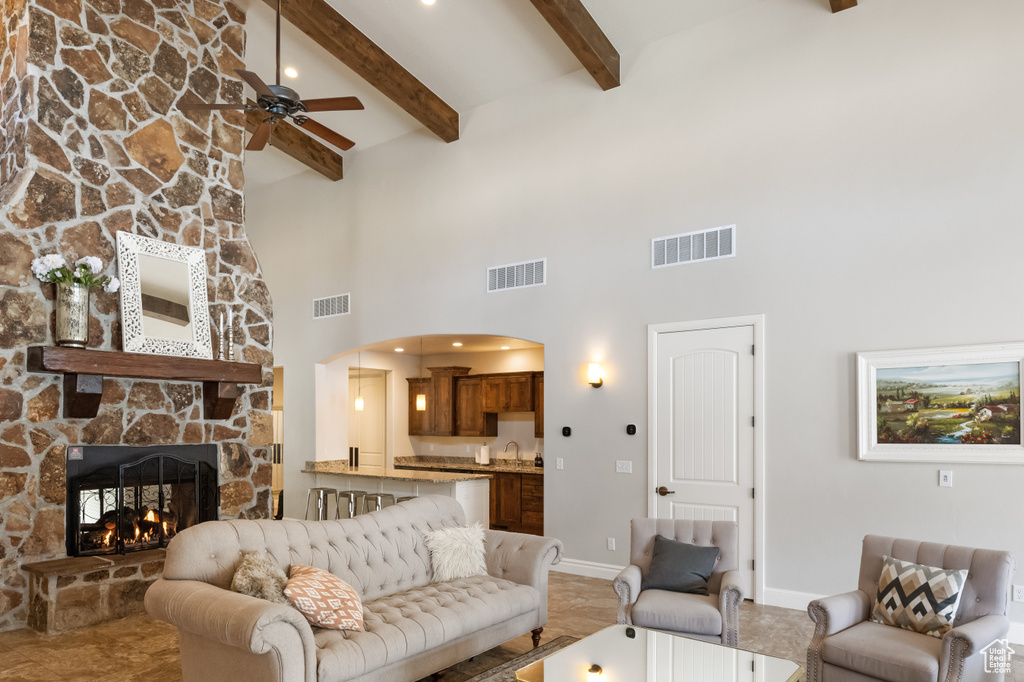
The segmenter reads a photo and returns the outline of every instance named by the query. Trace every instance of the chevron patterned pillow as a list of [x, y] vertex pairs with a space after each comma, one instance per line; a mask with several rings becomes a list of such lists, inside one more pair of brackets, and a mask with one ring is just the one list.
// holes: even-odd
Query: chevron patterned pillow
[[902, 561], [885, 555], [878, 585], [877, 597], [871, 619], [875, 622], [894, 626], [939, 638], [951, 629], [960, 601], [968, 570], [950, 570]]
[[284, 591], [289, 603], [304, 615], [311, 625], [327, 629], [348, 630], [363, 630], [363, 616], [360, 596], [351, 586], [329, 572], [309, 566], [293, 565], [290, 571], [290, 576]]

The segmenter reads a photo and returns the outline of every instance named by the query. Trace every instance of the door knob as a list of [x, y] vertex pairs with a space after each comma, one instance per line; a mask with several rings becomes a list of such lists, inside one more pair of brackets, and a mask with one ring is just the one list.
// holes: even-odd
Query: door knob
[[674, 495], [675, 491], [667, 489], [664, 485], [655, 490], [659, 495], [664, 496]]

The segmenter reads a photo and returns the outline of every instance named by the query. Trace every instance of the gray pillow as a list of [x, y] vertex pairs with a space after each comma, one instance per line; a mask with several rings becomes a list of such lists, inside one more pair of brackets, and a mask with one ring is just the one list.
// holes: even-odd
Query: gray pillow
[[720, 550], [716, 547], [703, 547], [672, 540], [660, 535], [655, 535], [654, 548], [649, 570], [642, 580], [641, 590], [656, 589], [703, 595], [709, 595], [708, 581], [716, 563]]
[[285, 604], [289, 603], [284, 591], [288, 579], [283, 570], [272, 561], [258, 552], [244, 552], [240, 563], [233, 576], [231, 587], [232, 591], [270, 601], [276, 603]]

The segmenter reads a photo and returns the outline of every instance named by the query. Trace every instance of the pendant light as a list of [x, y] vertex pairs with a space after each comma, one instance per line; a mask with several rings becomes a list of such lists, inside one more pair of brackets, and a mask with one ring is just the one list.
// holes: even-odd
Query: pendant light
[[358, 388], [357, 395], [354, 402], [354, 410], [360, 412], [364, 410], [364, 400], [361, 394], [361, 350], [358, 355], [357, 364], [358, 362]]
[[[427, 407], [426, 402], [426, 393], [420, 393], [416, 395], [416, 411], [426, 411]], [[421, 336], [420, 343], [420, 376], [423, 377], [423, 341]]]

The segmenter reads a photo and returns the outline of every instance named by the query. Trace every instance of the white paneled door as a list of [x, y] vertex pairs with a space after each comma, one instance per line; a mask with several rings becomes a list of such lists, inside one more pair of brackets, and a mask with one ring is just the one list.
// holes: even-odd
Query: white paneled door
[[745, 591], [748, 597], [754, 597], [752, 575], [755, 530], [754, 481], [754, 329], [753, 325], [657, 333], [654, 395], [656, 472], [653, 509], [657, 518], [705, 520], [729, 520], [738, 522], [740, 567], [748, 580]]
[[[349, 401], [349, 446], [359, 447], [359, 460], [360, 470], [384, 472], [386, 460], [386, 381], [383, 372], [364, 371], [365, 375], [361, 378], [350, 378], [349, 385], [351, 399]], [[364, 408], [361, 412], [354, 409], [354, 396], [361, 394], [364, 400]]]

